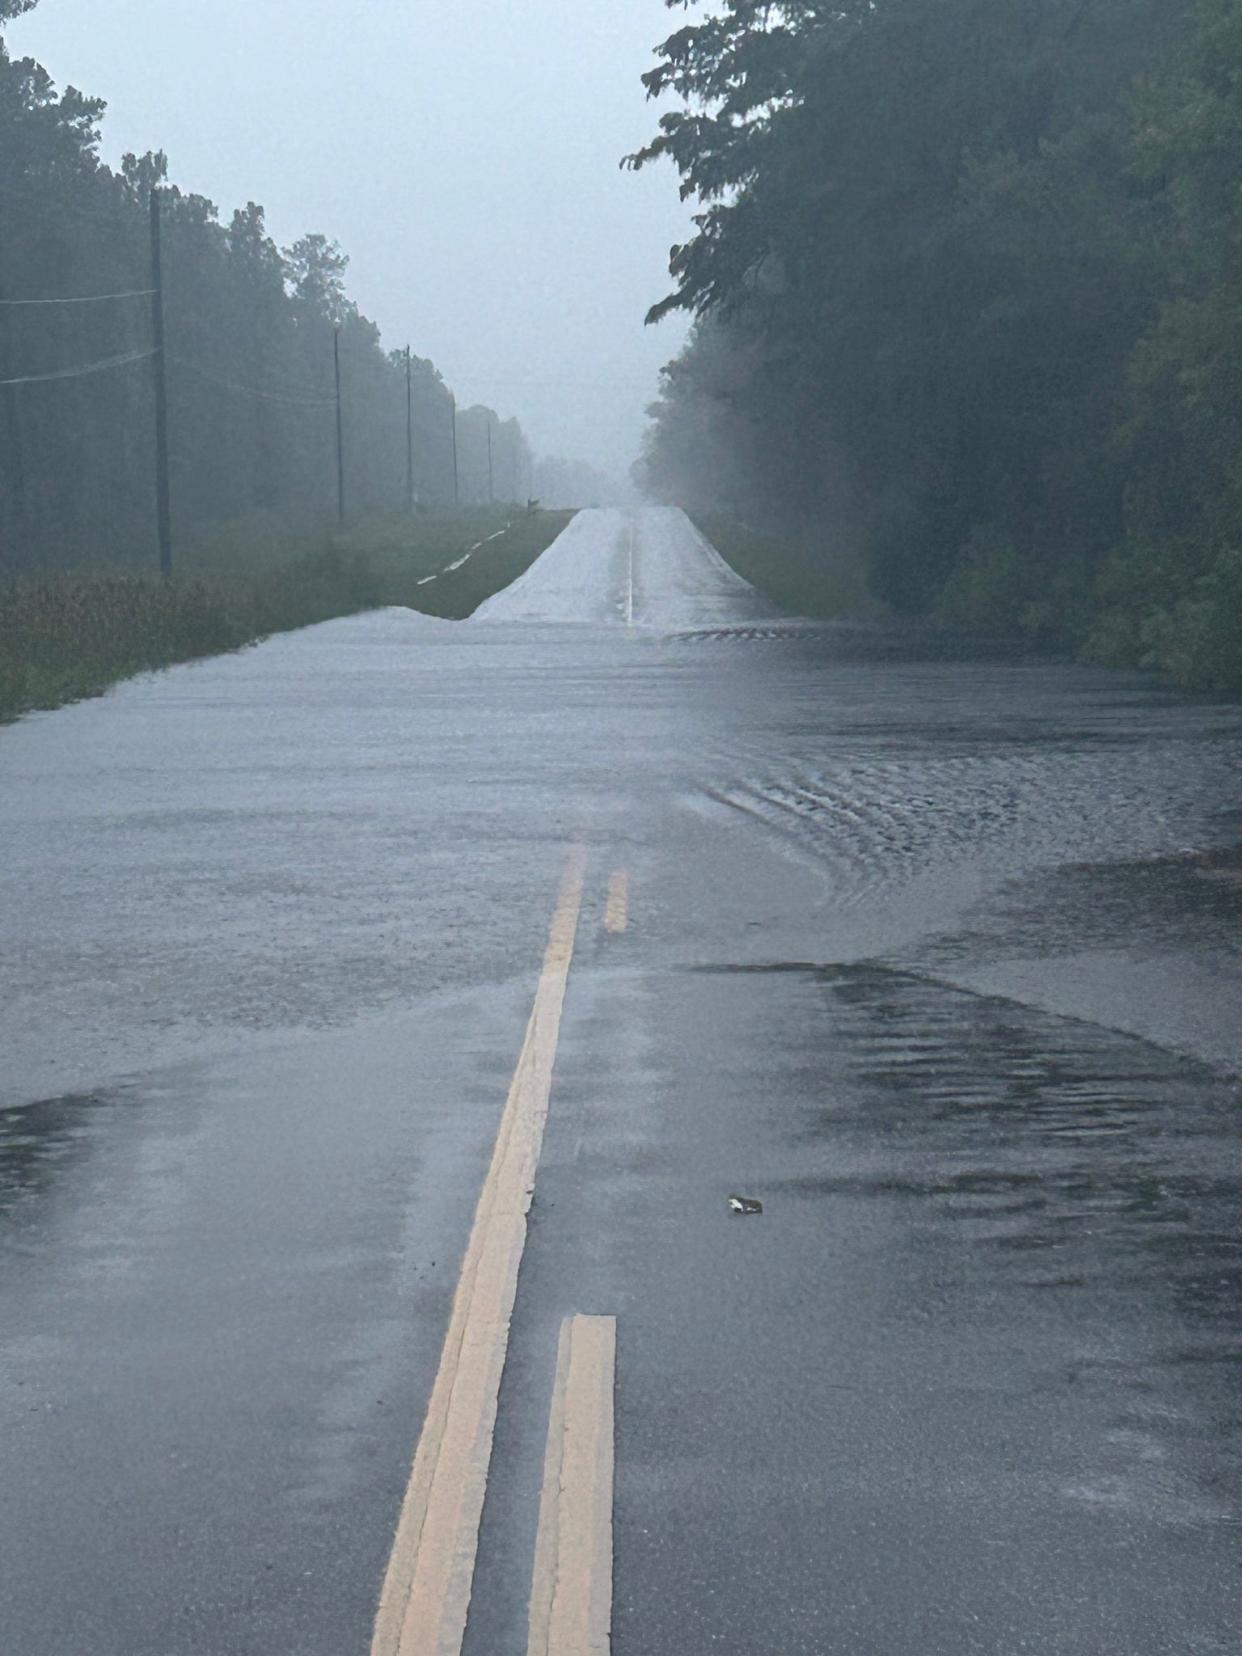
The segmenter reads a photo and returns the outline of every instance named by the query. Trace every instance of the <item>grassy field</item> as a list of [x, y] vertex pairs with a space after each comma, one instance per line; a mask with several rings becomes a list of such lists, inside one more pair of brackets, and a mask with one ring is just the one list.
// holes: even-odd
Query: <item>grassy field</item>
[[823, 619], [842, 617], [875, 617], [884, 611], [868, 592], [863, 571], [847, 554], [816, 543], [808, 532], [780, 534], [756, 528], [724, 513], [692, 514], [695, 524], [733, 569], [788, 614]]
[[[520, 513], [512, 519], [500, 507], [374, 519], [340, 534], [308, 540], [248, 529], [225, 530], [185, 550], [173, 579], [115, 569], [78, 571], [0, 589], [0, 721], [100, 693], [110, 685], [136, 673], [241, 647], [270, 634], [385, 605], [403, 605], [439, 616], [460, 619], [523, 572], [567, 523], [572, 513]], [[445, 565], [471, 553], [462, 568], [445, 573]]]

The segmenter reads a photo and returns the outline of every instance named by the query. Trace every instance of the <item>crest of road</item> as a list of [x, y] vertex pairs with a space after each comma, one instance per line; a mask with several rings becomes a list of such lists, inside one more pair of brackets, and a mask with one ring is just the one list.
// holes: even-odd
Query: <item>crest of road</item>
[[776, 612], [753, 588], [734, 573], [681, 511], [652, 509], [642, 513], [598, 509], [580, 513], [540, 559], [510, 587], [483, 603], [474, 615], [474, 621], [634, 625], [670, 630], [735, 625], [770, 617]]
[[4, 942], [0, 963], [0, 1651], [27, 1656], [964, 1656], [1156, 1656], [1236, 1648], [1242, 1479], [1236, 1384], [1242, 1173], [1238, 1134], [1236, 704], [1177, 697], [1147, 679], [1009, 655], [894, 623], [810, 623], [777, 613], [675, 509], [583, 510], [527, 573], [461, 624], [385, 609], [123, 684], [102, 698], [0, 729]]

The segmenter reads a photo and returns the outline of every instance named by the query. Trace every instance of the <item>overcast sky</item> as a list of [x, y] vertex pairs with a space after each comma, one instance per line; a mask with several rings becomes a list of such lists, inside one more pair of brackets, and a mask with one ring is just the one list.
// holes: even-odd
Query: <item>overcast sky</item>
[[688, 219], [671, 166], [621, 173], [618, 159], [651, 136], [657, 116], [638, 81], [657, 45], [680, 21], [657, 0], [257, 0], [41, 0], [35, 12], [7, 27], [11, 52], [36, 57], [57, 80], [108, 100], [102, 155], [113, 163], [127, 150], [165, 149], [174, 182], [214, 199], [225, 218], [250, 198], [261, 203], [281, 246], [308, 229], [326, 232], [351, 256], [350, 292], [394, 348], [407, 343], [434, 360], [463, 402], [483, 401], [521, 419], [538, 452], [576, 456], [621, 472], [635, 455], [659, 366], [678, 349], [684, 330], [679, 320], [644, 329], [644, 308], [667, 291], [667, 249], [686, 234]]

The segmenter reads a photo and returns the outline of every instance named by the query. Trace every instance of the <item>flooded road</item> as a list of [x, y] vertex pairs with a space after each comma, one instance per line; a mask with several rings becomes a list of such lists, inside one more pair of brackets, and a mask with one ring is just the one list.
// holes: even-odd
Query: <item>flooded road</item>
[[[525, 577], [462, 625], [387, 610], [125, 685], [104, 699], [0, 730], [0, 823], [7, 845], [0, 1014], [0, 1648], [34, 1656], [363, 1651], [569, 847], [588, 863], [547, 1124], [504, 1372], [464, 1647], [469, 1656], [523, 1653], [558, 1326], [572, 1312], [617, 1318], [614, 1650], [621, 1656], [1225, 1652], [1239, 1626], [1242, 986], [1242, 709], [1126, 676], [1044, 662], [957, 658], [946, 640], [880, 628], [810, 625], [773, 616], [675, 513], [584, 513]], [[762, 1199], [761, 1216], [734, 1220], [728, 1193]]]

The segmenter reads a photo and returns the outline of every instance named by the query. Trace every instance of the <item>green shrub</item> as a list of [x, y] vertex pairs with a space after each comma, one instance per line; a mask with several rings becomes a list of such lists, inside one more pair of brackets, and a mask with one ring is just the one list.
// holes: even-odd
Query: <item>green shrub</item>
[[1021, 553], [1008, 533], [993, 526], [979, 526], [973, 531], [938, 596], [933, 613], [938, 622], [954, 628], [992, 636], [1016, 636], [1041, 644], [1065, 644], [1081, 639], [1087, 628], [1091, 602], [1089, 584], [1082, 559], [1062, 554], [1052, 569]]
[[1134, 666], [1164, 671], [1187, 687], [1225, 689], [1242, 687], [1242, 550], [1228, 546], [1214, 553], [1200, 544], [1177, 539], [1131, 543], [1112, 559], [1102, 575], [1097, 592], [1099, 615], [1083, 650], [1084, 658], [1109, 666]]
[[862, 561], [844, 536], [810, 528], [759, 529], [741, 519], [723, 512], [692, 514], [695, 525], [732, 568], [787, 613], [814, 618], [877, 615], [883, 607], [869, 592]]
[[1011, 634], [1019, 631], [1022, 612], [1029, 599], [1029, 582], [1011, 539], [1002, 532], [977, 527], [939, 593], [934, 610], [935, 618], [947, 626], [985, 634]]
[[1208, 689], [1242, 689], [1242, 548], [1230, 547], [1219, 552], [1188, 594], [1170, 608], [1153, 613], [1146, 622], [1143, 635], [1147, 661], [1166, 670], [1183, 685]]

